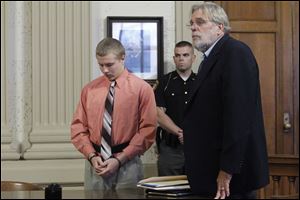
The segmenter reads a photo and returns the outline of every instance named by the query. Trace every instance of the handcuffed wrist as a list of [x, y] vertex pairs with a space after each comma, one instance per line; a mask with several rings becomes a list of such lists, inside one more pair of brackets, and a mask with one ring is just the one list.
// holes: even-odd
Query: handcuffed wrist
[[118, 157], [112, 157], [117, 160], [119, 165], [119, 170], [121, 168], [122, 164], [120, 160], [121, 159], [116, 158]]
[[93, 154], [88, 157], [88, 161], [92, 164], [91, 160], [93, 160], [91, 159], [98, 156], [96, 152], [93, 153]]

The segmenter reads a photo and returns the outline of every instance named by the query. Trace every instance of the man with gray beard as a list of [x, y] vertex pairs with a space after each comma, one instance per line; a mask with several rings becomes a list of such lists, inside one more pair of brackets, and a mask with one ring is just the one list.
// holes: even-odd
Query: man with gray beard
[[229, 36], [230, 28], [228, 18], [225, 12], [218, 4], [208, 2], [193, 6], [190, 25], [194, 47], [204, 54], [205, 58], [198, 71], [197, 78], [185, 111], [183, 126], [184, 134], [184, 151], [186, 162], [186, 172], [193, 193], [222, 199], [227, 198], [246, 198], [251, 199], [256, 197], [255, 190], [265, 186], [269, 183], [268, 161], [260, 93], [259, 70], [255, 57], [247, 45]]

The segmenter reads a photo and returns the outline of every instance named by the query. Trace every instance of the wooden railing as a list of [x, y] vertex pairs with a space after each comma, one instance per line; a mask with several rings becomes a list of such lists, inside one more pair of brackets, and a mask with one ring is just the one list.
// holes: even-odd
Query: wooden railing
[[275, 155], [269, 155], [269, 160], [270, 180], [270, 184], [266, 187], [260, 190], [258, 194], [258, 198], [263, 199], [268, 198], [266, 199], [272, 198], [276, 199], [287, 198], [293, 198], [298, 199], [299, 197], [299, 159], [299, 155], [281, 155], [277, 154]]

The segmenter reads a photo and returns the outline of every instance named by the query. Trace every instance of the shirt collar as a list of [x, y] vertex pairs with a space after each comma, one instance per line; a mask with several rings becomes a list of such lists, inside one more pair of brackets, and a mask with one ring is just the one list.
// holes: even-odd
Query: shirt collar
[[129, 74], [128, 69], [127, 71], [126, 67], [117, 79], [115, 79], [116, 83], [116, 87], [117, 87], [121, 88], [124, 84], [127, 78], [127, 77]]
[[219, 38], [212, 44], [214, 45], [211, 45], [211, 46], [208, 50], [204, 52], [205, 55], [208, 59], [208, 57], [211, 52], [213, 48], [216, 44], [223, 36]]
[[[173, 77], [172, 79], [174, 79], [172, 80], [179, 78], [182, 80], [183, 80], [178, 73], [176, 69]], [[192, 71], [190, 75], [186, 81], [190, 80], [191, 78], [193, 81], [196, 76], [196, 74]]]

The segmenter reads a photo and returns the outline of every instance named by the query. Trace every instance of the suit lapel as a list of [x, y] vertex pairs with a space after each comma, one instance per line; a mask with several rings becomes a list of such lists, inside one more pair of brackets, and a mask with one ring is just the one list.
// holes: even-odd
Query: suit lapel
[[194, 96], [198, 90], [201, 86], [203, 82], [211, 70], [217, 60], [220, 51], [222, 46], [226, 40], [227, 41], [229, 39], [229, 35], [227, 34], [225, 34], [217, 43], [213, 48], [208, 57], [204, 62], [201, 70], [197, 75], [197, 77], [195, 81], [195, 84], [192, 90], [189, 103], [194, 97]]

